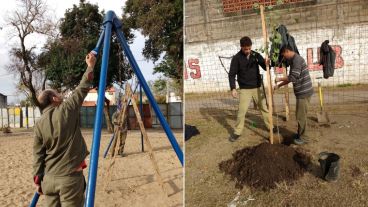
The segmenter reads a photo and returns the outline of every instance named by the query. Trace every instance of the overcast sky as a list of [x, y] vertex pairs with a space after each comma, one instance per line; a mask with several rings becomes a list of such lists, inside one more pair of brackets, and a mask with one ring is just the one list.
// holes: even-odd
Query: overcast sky
[[[8, 103], [17, 102], [25, 98], [16, 93], [15, 86], [17, 82], [17, 78], [12, 75], [5, 69], [9, 62], [9, 48], [18, 41], [16, 38], [11, 39], [9, 38], [10, 34], [9, 29], [5, 24], [4, 19], [8, 13], [15, 10], [17, 4], [16, 1], [9, 1], [5, 4], [3, 3], [0, 8], [0, 28], [2, 28], [0, 31], [0, 93], [8, 95]], [[142, 72], [147, 80], [151, 80], [157, 78], [158, 74], [152, 75], [154, 66], [152, 62], [147, 62], [142, 55], [142, 50], [144, 46], [144, 37], [139, 32], [135, 32], [136, 37], [133, 44], [130, 47]], [[64, 16], [66, 9], [72, 8], [73, 4], [79, 4], [79, 0], [47, 0], [46, 2], [50, 9], [50, 13], [54, 15], [54, 18], [58, 20]], [[100, 10], [106, 10], [104, 11], [113, 10], [119, 18], [122, 13], [122, 8], [125, 4], [125, 0], [98, 0], [89, 0], [88, 2], [98, 5]], [[41, 48], [45, 41], [45, 37], [41, 36], [33, 36], [28, 39], [28, 44], [35, 44]]]

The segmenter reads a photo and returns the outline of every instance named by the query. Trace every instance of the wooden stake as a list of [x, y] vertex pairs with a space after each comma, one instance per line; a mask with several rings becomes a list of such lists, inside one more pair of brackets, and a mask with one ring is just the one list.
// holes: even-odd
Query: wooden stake
[[[114, 129], [115, 136], [117, 136], [118, 130], [122, 128], [124, 126], [125, 128], [126, 124], [126, 119], [127, 117], [122, 116], [125, 115], [126, 115], [128, 108], [127, 104], [129, 99], [129, 93], [128, 95], [126, 91], [125, 94], [127, 94], [123, 97], [122, 104], [123, 107], [121, 109], [118, 118], [118, 128]], [[113, 146], [114, 147], [110, 148], [111, 152], [111, 157], [113, 157], [115, 153], [115, 147], [120, 145], [117, 145], [117, 139], [121, 137], [115, 137], [113, 142]]]
[[[289, 92], [288, 85], [286, 85], [284, 86], [285, 90], [284, 94], [285, 100], [285, 115], [286, 121], [289, 121], [290, 116], [289, 101]], [[287, 77], [287, 68], [283, 67], [283, 76], [286, 77]]]
[[[134, 111], [135, 111], [135, 114], [140, 127], [141, 132], [142, 132], [145, 143], [147, 147], [149, 156], [154, 168], [154, 169], [158, 183], [162, 189], [164, 193], [167, 200], [167, 205], [168, 203], [168, 194], [164, 186], [163, 180], [161, 174], [160, 174], [157, 162], [153, 153], [153, 149], [151, 144], [148, 138], [147, 132], [146, 131], [137, 105], [137, 101], [136, 101], [134, 96], [132, 95], [131, 99]], [[131, 91], [130, 85], [127, 83], [126, 85], [127, 89]]]
[[[269, 129], [270, 135], [270, 143], [273, 144], [273, 109], [272, 105], [273, 101], [272, 87], [270, 69], [269, 65], [266, 61], [266, 69], [268, 85], [268, 91], [269, 115], [270, 131]], [[267, 35], [265, 19], [264, 14], [264, 6], [262, 5], [260, 5], [261, 18], [262, 24], [262, 28], [263, 36], [264, 40], [265, 50], [268, 48], [267, 45]], [[265, 55], [265, 59], [268, 59], [268, 53], [266, 50]]]
[[[120, 144], [121, 140], [120, 137], [122, 132], [121, 131], [121, 127], [126, 125], [125, 123], [127, 118], [128, 106], [127, 104], [129, 99], [130, 93], [131, 92], [126, 89], [126, 91], [125, 95], [123, 99], [123, 108], [122, 108], [118, 117], [118, 123], [119, 127], [113, 131], [115, 131], [115, 139], [119, 139], [117, 140], [116, 141], [117, 145], [110, 150], [113, 150], [113, 155], [110, 160], [110, 163], [107, 169], [105, 176], [105, 183], [103, 189], [104, 192], [111, 180], [111, 176], [113, 167], [115, 163], [116, 157], [117, 156], [119, 147], [121, 143]], [[127, 129], [125, 128], [123, 134], [124, 132], [123, 136], [126, 136], [127, 134]]]
[[[126, 90], [124, 98], [123, 105], [122, 113], [119, 114], [119, 126], [121, 126], [126, 121], [127, 115], [128, 110], [126, 109], [128, 108], [127, 104], [130, 97], [132, 104], [138, 122], [144, 139], [147, 146], [149, 156], [154, 168], [155, 174], [159, 185], [164, 193], [166, 202], [165, 201], [166, 206], [169, 206], [169, 203], [168, 194], [164, 186], [163, 180], [161, 175], [154, 155], [152, 146], [149, 140], [138, 108], [136, 99], [132, 93], [131, 85], [128, 82], [126, 85]], [[115, 163], [115, 159], [118, 152], [118, 149], [120, 145], [121, 140], [119, 138], [118, 144], [115, 150], [114, 156], [111, 159], [110, 164], [108, 167], [105, 178], [105, 184], [103, 190], [105, 191], [111, 179], [111, 172], [113, 167]], [[116, 135], [118, 139], [120, 136], [121, 131], [120, 128], [118, 128], [115, 135]], [[123, 129], [123, 136], [127, 136], [127, 129]]]

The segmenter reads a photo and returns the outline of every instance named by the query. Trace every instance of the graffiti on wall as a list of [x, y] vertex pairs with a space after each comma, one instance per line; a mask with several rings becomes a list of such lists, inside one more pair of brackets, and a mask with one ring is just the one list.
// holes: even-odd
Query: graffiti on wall
[[[201, 69], [199, 63], [199, 59], [197, 58], [191, 58], [190, 60], [189, 58], [185, 68], [184, 73], [184, 77], [186, 81], [189, 77], [193, 79], [200, 79], [202, 77], [201, 73]], [[189, 72], [189, 76], [188, 74]]]
[[[191, 58], [187, 60], [186, 66], [184, 72], [184, 76], [185, 80], [188, 80], [189, 78], [194, 79], [201, 79], [202, 77], [201, 71], [200, 62], [199, 58]], [[308, 69], [311, 71], [315, 71], [322, 70], [323, 66], [319, 64], [320, 54], [320, 48], [318, 47], [317, 49], [311, 48], [307, 48], [307, 56], [306, 60]], [[342, 47], [339, 45], [334, 45], [330, 47], [332, 47], [336, 54], [335, 65], [335, 69], [342, 68], [344, 65], [344, 61], [342, 55]], [[314, 60], [314, 50], [317, 50], [317, 60], [315, 63]], [[282, 73], [282, 69], [280, 67], [276, 72], [278, 73]]]
[[[307, 65], [308, 69], [312, 71], [321, 70], [323, 69], [323, 66], [319, 64], [320, 56], [320, 47], [318, 47], [317, 50], [317, 61], [315, 62], [313, 62], [314, 57], [313, 48], [308, 48], [307, 51]], [[342, 47], [339, 45], [333, 45], [332, 48], [334, 50], [336, 54], [335, 65], [335, 69], [342, 68], [344, 64], [344, 61], [341, 55], [342, 53]]]

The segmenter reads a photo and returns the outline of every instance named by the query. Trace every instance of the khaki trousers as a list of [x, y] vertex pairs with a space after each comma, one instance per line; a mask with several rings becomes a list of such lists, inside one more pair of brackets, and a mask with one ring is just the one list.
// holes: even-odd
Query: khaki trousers
[[42, 190], [45, 197], [47, 207], [83, 207], [85, 198], [84, 197], [85, 185], [86, 185], [84, 176], [82, 171], [78, 171], [80, 172], [75, 172], [70, 175], [66, 176], [45, 175], [41, 184]]
[[241, 135], [244, 128], [245, 116], [247, 112], [250, 102], [253, 98], [262, 114], [264, 122], [267, 128], [269, 129], [270, 124], [268, 118], [269, 114], [266, 103], [266, 98], [264, 94], [260, 88], [257, 88], [253, 89], [240, 89], [239, 96], [239, 107], [237, 117], [234, 134], [239, 135]]
[[304, 98], [296, 99], [296, 118], [298, 125], [298, 130], [297, 132], [299, 137], [304, 138], [308, 138], [307, 135], [306, 131], [307, 127], [307, 118], [308, 108], [310, 104], [311, 97], [306, 97], [308, 98]]

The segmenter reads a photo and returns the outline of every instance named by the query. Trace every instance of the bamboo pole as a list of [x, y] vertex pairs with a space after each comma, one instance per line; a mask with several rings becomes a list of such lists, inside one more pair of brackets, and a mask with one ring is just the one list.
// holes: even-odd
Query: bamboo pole
[[[121, 126], [126, 126], [125, 122], [126, 122], [128, 110], [128, 100], [131, 92], [126, 89], [126, 91], [125, 95], [123, 99], [123, 106], [118, 117], [118, 122], [119, 128], [118, 126], [115, 130], [115, 140], [117, 144], [111, 149], [109, 149], [113, 151], [113, 155], [110, 160], [110, 162], [105, 175], [105, 183], [103, 189], [105, 191], [111, 179], [111, 174], [113, 167], [115, 163], [116, 157], [117, 156], [119, 147], [121, 143], [120, 144], [121, 140], [120, 137], [122, 132], [121, 130]], [[125, 128], [124, 128], [124, 135], [125, 137], [127, 133], [127, 129]]]
[[[158, 165], [153, 153], [153, 149], [151, 144], [148, 138], [148, 136], [143, 123], [134, 95], [132, 94], [132, 90], [130, 85], [128, 82], [126, 85], [126, 94], [124, 98], [124, 105], [122, 111], [119, 116], [119, 126], [121, 126], [126, 121], [127, 115], [127, 111], [128, 105], [127, 105], [129, 98], [130, 98], [136, 117], [140, 127], [140, 129], [143, 135], [143, 137], [147, 146], [149, 156], [154, 168], [155, 173], [158, 183], [162, 190], [165, 196], [165, 202], [166, 206], [169, 206], [169, 203], [168, 194], [164, 186], [163, 180], [161, 175], [159, 171]], [[121, 139], [117, 140], [118, 144], [113, 150], [115, 151], [114, 155], [111, 159], [110, 163], [106, 172], [105, 179], [105, 184], [103, 188], [105, 192], [107, 187], [111, 179], [111, 172], [113, 167], [115, 163], [115, 159], [118, 151], [118, 146], [120, 145]], [[124, 132], [123, 136], [127, 136], [127, 131], [125, 128], [122, 132], [120, 128], [115, 131], [116, 132], [115, 136], [120, 137], [120, 134]]]
[[[266, 68], [268, 87], [268, 99], [269, 107], [268, 105], [269, 113], [269, 121], [270, 125], [269, 129], [270, 137], [270, 143], [273, 144], [273, 116], [272, 118], [273, 114], [273, 98], [272, 89], [271, 76], [269, 64], [270, 63], [266, 62]], [[262, 5], [260, 5], [261, 18], [262, 24], [262, 29], [264, 42], [265, 48], [265, 59], [268, 59], [267, 42], [267, 35], [265, 19], [264, 12], [264, 6]]]
[[[131, 100], [133, 108], [135, 112], [136, 117], [140, 127], [141, 132], [143, 135], [144, 140], [147, 148], [148, 150], [148, 154], [154, 168], [155, 173], [159, 186], [161, 187], [166, 199], [166, 204], [169, 204], [168, 194], [164, 186], [163, 180], [161, 175], [159, 171], [158, 165], [154, 155], [152, 146], [148, 138], [147, 132], [146, 131], [137, 105], [137, 101], [136, 101], [134, 96], [132, 94]], [[127, 86], [127, 90], [131, 91], [130, 85], [127, 82], [126, 88]]]
[[[152, 163], [153, 167], [155, 171], [156, 176], [158, 183], [162, 189], [166, 196], [168, 196], [168, 195], [164, 186], [163, 180], [159, 170], [155, 156], [154, 157], [152, 146], [150, 141], [149, 141], [147, 133], [142, 120], [141, 115], [138, 108], [137, 103], [134, 96], [132, 96], [132, 103], [135, 114], [136, 117], [139, 124], [140, 129], [143, 135], [144, 140], [146, 144], [146, 146], [148, 150], [148, 154]], [[126, 85], [128, 86], [126, 86], [128, 90], [131, 90], [129, 84]]]

